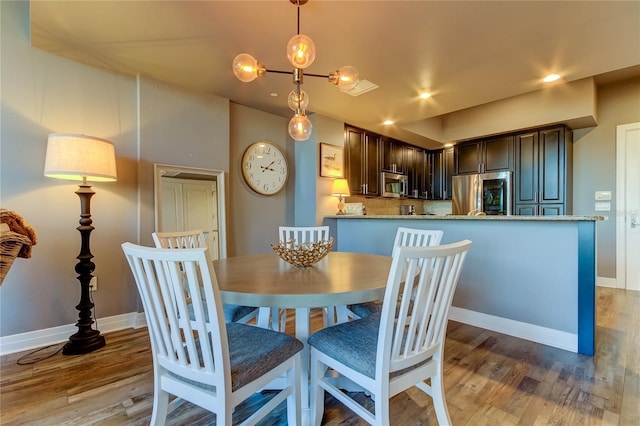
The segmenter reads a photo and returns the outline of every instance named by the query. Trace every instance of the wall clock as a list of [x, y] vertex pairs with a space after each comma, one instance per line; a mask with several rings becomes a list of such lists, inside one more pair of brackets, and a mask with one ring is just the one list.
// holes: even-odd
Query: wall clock
[[263, 195], [273, 195], [280, 191], [285, 185], [287, 181], [289, 172], [286, 157], [283, 151], [276, 145], [267, 141], [260, 141], [252, 144], [246, 149], [243, 155], [241, 166], [243, 178], [251, 189], [257, 193]]

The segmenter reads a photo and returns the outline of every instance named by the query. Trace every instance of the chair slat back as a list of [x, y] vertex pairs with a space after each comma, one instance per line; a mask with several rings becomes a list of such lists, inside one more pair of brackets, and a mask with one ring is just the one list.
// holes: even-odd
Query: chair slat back
[[[221, 300], [215, 275], [209, 270], [210, 258], [206, 248], [181, 249], [168, 250], [160, 248], [151, 248], [125, 243], [122, 247], [133, 273], [143, 304], [154, 356], [162, 367], [180, 376], [203, 383], [216, 386], [230, 386], [231, 382], [229, 364], [229, 352]], [[201, 293], [204, 297], [190, 297]]]
[[[439, 230], [428, 230], [399, 227], [397, 231], [392, 251], [392, 257], [399, 247], [421, 247], [436, 246], [440, 245], [441, 240], [443, 236], [443, 231]], [[423, 259], [418, 262], [419, 268], [422, 268]], [[418, 271], [419, 274], [420, 269]]]
[[423, 247], [409, 247], [399, 246], [394, 253], [383, 304], [378, 346], [385, 349], [378, 352], [377, 374], [387, 371], [393, 372], [414, 366], [426, 360], [442, 351], [449, 310], [463, 263], [472, 241], [465, 240], [460, 242], [446, 245]]
[[207, 247], [205, 236], [202, 230], [191, 230], [187, 231], [167, 232], [157, 232], [151, 233], [156, 247], [161, 248], [192, 248]]
[[440, 230], [429, 230], [415, 229], [403, 227], [398, 227], [392, 251], [392, 257], [397, 248], [402, 246], [417, 247], [436, 246], [440, 244], [444, 232]]
[[293, 227], [279, 226], [279, 240], [282, 242], [288, 242], [294, 240], [296, 244], [301, 244], [309, 242], [317, 242], [329, 239], [329, 226], [305, 227]]

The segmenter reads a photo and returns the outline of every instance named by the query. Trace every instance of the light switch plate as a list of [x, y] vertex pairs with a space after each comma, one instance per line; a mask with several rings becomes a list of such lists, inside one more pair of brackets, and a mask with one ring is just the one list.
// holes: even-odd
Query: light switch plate
[[612, 193], [610, 192], [612, 191], [596, 191], [595, 194], [595, 200], [603, 201], [606, 200], [611, 200]]
[[607, 202], [596, 202], [595, 205], [595, 210], [598, 211], [610, 211], [611, 207], [611, 203]]

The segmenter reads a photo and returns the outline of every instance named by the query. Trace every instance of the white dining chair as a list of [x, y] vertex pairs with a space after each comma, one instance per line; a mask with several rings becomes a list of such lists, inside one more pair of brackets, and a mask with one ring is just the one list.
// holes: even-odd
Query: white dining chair
[[[445, 398], [443, 382], [443, 355], [448, 313], [466, 254], [472, 241], [466, 240], [453, 244], [425, 247], [399, 247], [394, 251], [381, 312], [363, 319], [347, 322], [323, 329], [313, 334], [308, 340], [311, 351], [311, 419], [314, 425], [320, 425], [324, 409], [324, 391], [328, 392], [371, 425], [387, 426], [392, 424], [389, 411], [389, 398], [415, 386], [431, 396], [439, 425], [451, 425]], [[373, 412], [338, 388], [336, 380], [357, 385], [373, 400], [374, 406]], [[424, 383], [430, 378], [430, 385]]]
[[[308, 226], [304, 227], [296, 226], [279, 226], [278, 232], [279, 242], [293, 242], [296, 244], [302, 244], [312, 242], [318, 242], [330, 239], [329, 230], [329, 226]], [[258, 316], [259, 320], [258, 324], [276, 330], [284, 332], [286, 324], [286, 309], [272, 308], [262, 307]], [[323, 308], [323, 317], [326, 325], [328, 321], [328, 312], [333, 312], [333, 308]]]
[[[153, 232], [152, 236], [154, 243], [157, 248], [169, 248], [171, 249], [207, 247], [205, 235], [202, 230], [186, 230], [188, 231], [166, 232]], [[233, 304], [223, 304], [224, 315], [226, 322], [235, 322], [246, 323], [253, 319], [256, 319], [259, 311], [257, 307], [244, 306]]]
[[[421, 247], [436, 246], [440, 244], [443, 236], [443, 231], [439, 230], [431, 230], [417, 229], [405, 227], [398, 227], [394, 241], [392, 251], [392, 256], [398, 248], [403, 246], [414, 247]], [[379, 313], [381, 309], [382, 303], [378, 301], [353, 305], [349, 308], [352, 313], [352, 318], [365, 318], [375, 313]]]
[[[236, 322], [226, 323], [223, 316], [220, 292], [207, 248], [166, 250], [123, 243], [122, 247], [136, 282], [142, 300], [152, 348], [154, 377], [153, 409], [150, 424], [163, 425], [169, 412], [176, 408], [182, 401], [188, 401], [216, 414], [216, 424], [231, 426], [234, 408], [269, 383], [283, 375], [287, 377], [286, 386], [246, 419], [234, 419], [244, 425], [254, 425], [286, 400], [288, 423], [295, 426], [301, 423], [300, 400], [301, 354], [303, 343], [291, 336], [266, 329]], [[191, 297], [192, 312], [189, 307], [189, 296], [199, 294], [202, 288], [204, 297]], [[170, 394], [178, 397], [169, 404]]]

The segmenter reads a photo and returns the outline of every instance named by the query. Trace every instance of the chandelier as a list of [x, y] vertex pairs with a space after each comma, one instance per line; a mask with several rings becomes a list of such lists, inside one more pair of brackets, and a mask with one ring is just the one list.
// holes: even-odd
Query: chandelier
[[[313, 40], [309, 37], [300, 33], [300, 6], [304, 5], [309, 0], [288, 0], [297, 7], [297, 34], [290, 39], [287, 46], [287, 58], [294, 68], [293, 72], [268, 69], [255, 58], [247, 53], [241, 53], [233, 59], [232, 68], [237, 78], [244, 82], [250, 82], [268, 72], [292, 75], [295, 87], [288, 96], [288, 105], [295, 112], [289, 123], [288, 128], [289, 135], [296, 141], [306, 141], [312, 134], [312, 124], [306, 115], [306, 111], [309, 101], [308, 95], [300, 88], [303, 83], [304, 70], [312, 64], [316, 55], [316, 49]], [[307, 73], [307, 76], [325, 78], [343, 91], [349, 91], [359, 83], [358, 72], [354, 67], [344, 66], [328, 75]]]

